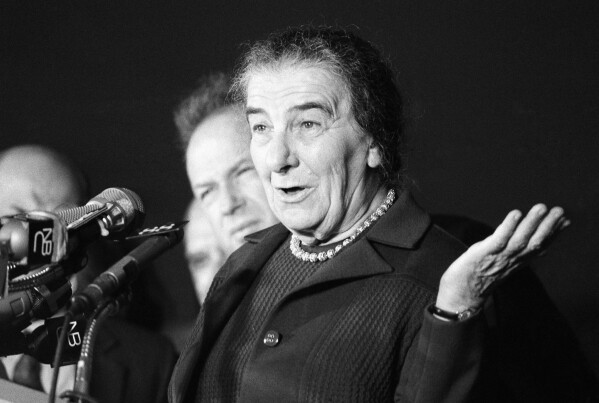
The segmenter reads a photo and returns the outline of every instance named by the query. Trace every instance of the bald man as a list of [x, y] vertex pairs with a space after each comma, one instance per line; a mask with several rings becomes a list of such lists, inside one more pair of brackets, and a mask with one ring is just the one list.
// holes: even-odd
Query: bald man
[[[166, 338], [146, 331], [116, 319], [109, 319], [101, 326], [95, 347], [90, 392], [92, 397], [106, 403], [121, 402], [167, 402], [166, 389], [175, 358], [175, 352], [170, 342]], [[67, 157], [51, 149], [36, 145], [23, 145], [0, 152], [0, 217], [33, 210], [53, 211], [61, 206], [81, 205], [88, 198], [87, 183], [84, 176]], [[73, 365], [61, 368], [57, 390], [57, 394], [73, 388], [75, 369]], [[13, 379], [20, 356], [10, 356], [1, 359], [9, 379]], [[46, 394], [49, 390], [52, 376], [51, 366], [41, 365], [41, 385]], [[78, 281], [85, 283], [89, 278], [99, 274], [97, 269], [88, 267], [77, 274]]]
[[65, 203], [78, 205], [83, 203], [88, 191], [86, 181], [83, 175], [77, 171], [71, 162], [56, 151], [36, 145], [16, 146], [0, 153], [0, 211], [3, 215], [14, 214], [25, 211], [37, 210], [51, 211]]

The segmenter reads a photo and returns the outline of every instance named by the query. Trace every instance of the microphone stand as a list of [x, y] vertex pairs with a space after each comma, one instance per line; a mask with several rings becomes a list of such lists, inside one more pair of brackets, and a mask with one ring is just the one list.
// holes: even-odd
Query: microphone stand
[[121, 305], [130, 299], [130, 288], [124, 292], [120, 294], [116, 300], [108, 299], [102, 302], [94, 311], [88, 323], [83, 340], [79, 359], [76, 366], [76, 371], [73, 389], [62, 393], [59, 397], [63, 399], [68, 399], [68, 403], [98, 403], [98, 401], [89, 394], [90, 384], [92, 376], [93, 354], [95, 344], [98, 330], [108, 316], [113, 316], [118, 312]]
[[[174, 224], [159, 228], [149, 235], [141, 235], [136, 238], [148, 238], [143, 242], [99, 276], [83, 290], [72, 297], [65, 318], [65, 323], [55, 358], [55, 363], [59, 361], [60, 349], [65, 339], [65, 331], [67, 318], [93, 312], [92, 321], [88, 324], [81, 352], [80, 360], [77, 364], [75, 384], [73, 391], [67, 391], [59, 396], [69, 398], [71, 403], [98, 403], [89, 394], [89, 380], [91, 376], [91, 369], [93, 346], [97, 329], [100, 323], [110, 314], [117, 310], [122, 297], [130, 293], [130, 283], [134, 281], [140, 273], [142, 265], [156, 257], [179, 242], [183, 236], [182, 226], [186, 223], [182, 223], [178, 225]], [[58, 366], [55, 366], [55, 379], [53, 379], [53, 388], [56, 383]], [[53, 403], [54, 394], [51, 392], [49, 402]]]

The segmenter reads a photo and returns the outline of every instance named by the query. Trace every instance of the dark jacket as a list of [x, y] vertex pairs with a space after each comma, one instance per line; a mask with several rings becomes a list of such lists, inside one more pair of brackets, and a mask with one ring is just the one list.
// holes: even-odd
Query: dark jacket
[[[480, 401], [487, 403], [508, 402], [512, 403], [581, 402], [599, 402], [599, 390], [596, 377], [581, 350], [575, 335], [545, 290], [541, 282], [530, 267], [517, 270], [504, 283], [499, 285], [487, 302], [485, 310], [486, 324], [485, 348], [479, 378]], [[468, 217], [436, 214], [431, 217], [434, 223], [467, 245], [480, 241], [492, 233], [492, 228]]]
[[[271, 349], [258, 340], [245, 372], [240, 402], [286, 401], [333, 402], [427, 401], [432, 402], [597, 402], [596, 380], [580, 351], [575, 337], [530, 268], [518, 271], [496, 289], [485, 305], [484, 313], [462, 323], [447, 323], [434, 319], [425, 310], [426, 305], [434, 302], [440, 276], [466, 248], [462, 242], [430, 222], [429, 218], [404, 191], [392, 207], [364, 237], [334, 258], [315, 275], [280, 301], [269, 317], [261, 334], [274, 329], [280, 336], [280, 343]], [[204, 308], [175, 368], [169, 389], [170, 403], [193, 402], [197, 387], [196, 380], [212, 344], [242, 299], [257, 274], [272, 254], [288, 238], [289, 232], [279, 225], [248, 237], [248, 243], [233, 254], [217, 276]], [[411, 293], [409, 298], [401, 299], [405, 292]], [[378, 361], [370, 359], [379, 352]]]
[[[431, 224], [428, 216], [413, 202], [408, 193], [403, 193], [389, 210], [367, 234], [321, 267], [318, 272], [279, 301], [269, 316], [261, 334], [273, 330], [279, 337], [279, 342], [272, 348], [257, 340], [242, 381], [240, 402], [284, 402], [306, 401], [361, 402], [402, 401], [454, 402], [467, 400], [476, 379], [481, 358], [481, 318], [475, 317], [460, 323], [441, 322], [424, 311], [434, 301], [440, 275], [465, 249], [463, 244]], [[211, 347], [258, 273], [272, 254], [290, 235], [281, 224], [248, 237], [249, 242], [233, 254], [218, 274], [195, 327], [174, 371], [169, 393], [170, 403], [195, 402], [198, 374]]]
[[[99, 324], [96, 342], [93, 347], [93, 364], [91, 374], [89, 396], [99, 403], [167, 403], [167, 387], [176, 358], [175, 351], [170, 341], [162, 335], [152, 333], [118, 319], [110, 318]], [[45, 393], [6, 381], [7, 375], [0, 361], [0, 402], [4, 398], [12, 402], [46, 402], [49, 397]], [[73, 383], [70, 387], [72, 393]]]
[[175, 350], [169, 340], [163, 336], [155, 334], [117, 319], [108, 319], [99, 331], [94, 351], [94, 358], [90, 388], [90, 394], [100, 403], [162, 403], [167, 401], [167, 387], [176, 358]]

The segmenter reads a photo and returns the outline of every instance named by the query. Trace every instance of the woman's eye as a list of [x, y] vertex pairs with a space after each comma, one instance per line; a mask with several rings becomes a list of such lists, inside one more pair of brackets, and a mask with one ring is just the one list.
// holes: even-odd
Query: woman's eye
[[261, 124], [257, 124], [252, 126], [252, 132], [262, 132], [266, 130], [266, 126]]
[[243, 173], [248, 173], [254, 171], [254, 167], [252, 166], [247, 166], [242, 168], [238, 171], [238, 175], [245, 174]]

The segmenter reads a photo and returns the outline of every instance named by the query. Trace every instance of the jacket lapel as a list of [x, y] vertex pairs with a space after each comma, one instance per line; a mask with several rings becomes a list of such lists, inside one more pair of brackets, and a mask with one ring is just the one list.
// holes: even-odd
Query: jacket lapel
[[362, 238], [353, 245], [340, 253], [334, 258], [327, 261], [311, 277], [294, 289], [294, 292], [305, 289], [328, 282], [349, 280], [357, 278], [370, 276], [378, 274], [382, 274], [390, 272], [393, 269], [379, 256], [366, 239]]
[[430, 216], [416, 203], [409, 191], [404, 191], [399, 194], [398, 198], [394, 204], [389, 210], [370, 231], [366, 234], [366, 238], [370, 241], [394, 247], [406, 249], [414, 249], [429, 227], [431, 222]]
[[[234, 255], [227, 263], [225, 270], [231, 269], [231, 275], [214, 292], [212, 296], [206, 303], [203, 333], [204, 337], [203, 346], [211, 346], [214, 340], [218, 335], [245, 295], [257, 275], [270, 257], [287, 237], [289, 233], [285, 227], [280, 224], [255, 234], [248, 239], [249, 243], [245, 248]], [[256, 243], [257, 239], [262, 241]]]
[[[393, 205], [364, 236], [353, 245], [342, 251], [334, 258], [329, 260], [309, 279], [294, 290], [294, 292], [327, 282], [334, 281], [341, 281], [387, 273], [395, 270], [387, 262], [384, 255], [380, 254], [376, 244], [382, 244], [397, 248], [397, 252], [407, 257], [407, 252], [415, 247], [430, 225], [430, 219], [427, 213], [422, 210], [411, 197], [410, 193], [406, 191], [401, 193]], [[402, 260], [394, 256], [395, 261]]]
[[232, 255], [220, 271], [231, 274], [208, 296], [203, 309], [204, 319], [198, 322], [202, 329], [194, 329], [194, 333], [198, 335], [197, 341], [185, 349], [180, 357], [172, 377], [171, 398], [173, 402], [180, 402], [190, 393], [195, 392], [189, 390], [191, 380], [198, 376], [203, 362], [214, 342], [229, 319], [243, 298], [251, 284], [266, 262], [274, 252], [287, 237], [289, 232], [283, 225], [279, 224], [246, 237], [249, 242]]

